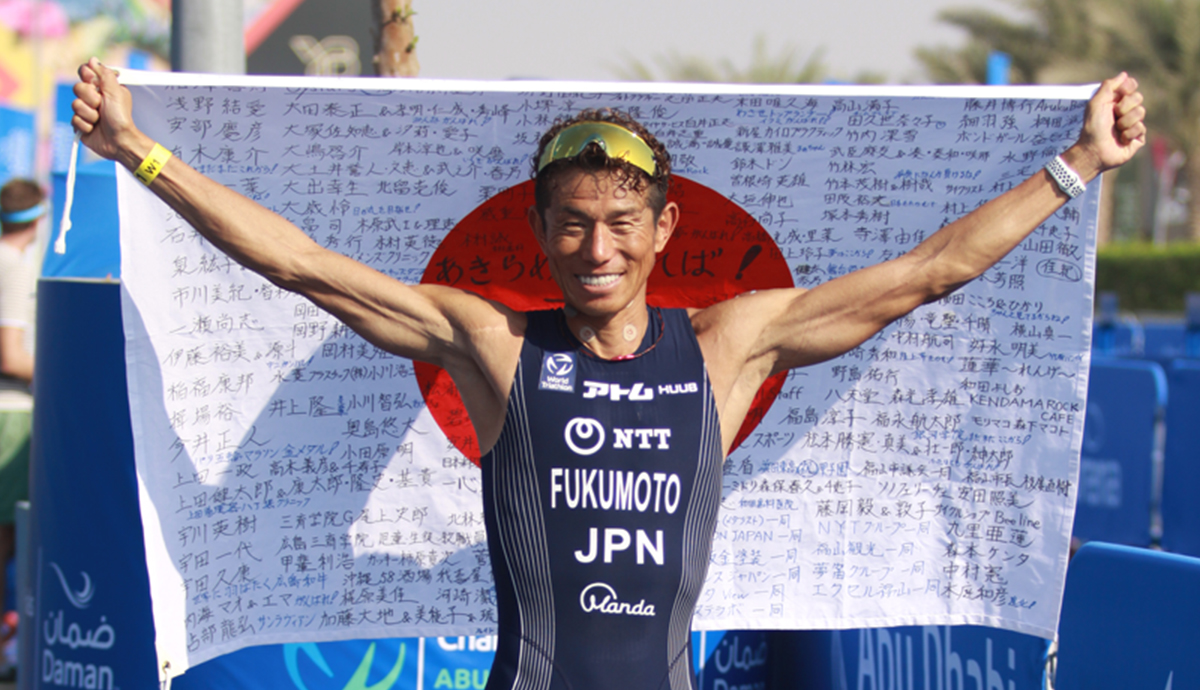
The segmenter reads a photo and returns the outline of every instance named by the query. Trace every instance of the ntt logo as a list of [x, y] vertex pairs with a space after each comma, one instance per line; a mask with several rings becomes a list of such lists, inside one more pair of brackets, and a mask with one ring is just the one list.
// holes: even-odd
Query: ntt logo
[[594, 612], [612, 615], [625, 615], [651, 617], [655, 617], [655, 608], [653, 604], [647, 604], [642, 600], [635, 604], [620, 601], [618, 596], [614, 589], [606, 583], [597, 582], [589, 585], [582, 590], [580, 596], [581, 609], [586, 613]]
[[586, 456], [594, 454], [602, 448], [606, 439], [606, 433], [602, 424], [597, 420], [589, 418], [574, 418], [567, 425], [564, 431], [565, 442], [571, 450], [577, 454]]

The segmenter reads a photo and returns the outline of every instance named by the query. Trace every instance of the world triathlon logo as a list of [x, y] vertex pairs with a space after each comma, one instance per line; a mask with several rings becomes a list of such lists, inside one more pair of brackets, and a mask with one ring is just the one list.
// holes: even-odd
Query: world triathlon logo
[[546, 352], [543, 358], [543, 363], [539, 383], [539, 389], [573, 393], [575, 389], [576, 370], [574, 353], [566, 352], [556, 353]]
[[555, 353], [546, 355], [546, 368], [549, 373], [556, 376], [567, 376], [574, 368], [574, 361], [573, 354], [569, 353]]

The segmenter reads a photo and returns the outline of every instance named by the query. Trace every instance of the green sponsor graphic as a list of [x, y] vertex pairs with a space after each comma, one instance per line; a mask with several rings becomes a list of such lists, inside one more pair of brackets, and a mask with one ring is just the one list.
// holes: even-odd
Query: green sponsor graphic
[[[382, 679], [376, 683], [367, 685], [368, 677], [375, 655], [376, 643], [372, 642], [356, 670], [341, 690], [391, 690], [396, 683], [402, 671], [405, 658], [407, 645], [401, 642], [397, 660], [390, 672]], [[298, 663], [299, 655], [303, 653], [328, 677], [332, 678], [334, 674], [318, 647], [315, 643], [284, 645], [285, 664], [290, 678], [298, 690], [309, 690], [301, 676]]]

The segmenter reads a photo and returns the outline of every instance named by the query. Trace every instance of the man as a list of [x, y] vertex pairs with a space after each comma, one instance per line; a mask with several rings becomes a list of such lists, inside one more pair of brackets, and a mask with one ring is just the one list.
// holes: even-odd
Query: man
[[[15, 549], [15, 503], [28, 498], [31, 416], [33, 401], [30, 388], [34, 372], [34, 332], [36, 309], [37, 254], [33, 250], [37, 237], [38, 221], [47, 213], [43, 192], [37, 183], [24, 179], [13, 179], [0, 188], [0, 597], [7, 591], [6, 563], [13, 557]], [[13, 631], [6, 629], [0, 636], [6, 639]]]
[[126, 165], [217, 247], [278, 285], [303, 294], [385, 351], [442, 366], [458, 385], [481, 448], [489, 547], [497, 584], [500, 639], [489, 688], [691, 687], [688, 627], [707, 565], [720, 491], [719, 468], [762, 382], [777, 372], [822, 361], [850, 350], [917, 306], [940, 298], [983, 273], [1029, 234], [1087, 180], [1128, 160], [1144, 143], [1143, 109], [1135, 81], [1124, 74], [1105, 82], [1090, 103], [1081, 139], [1061, 156], [1055, 176], [1043, 171], [970, 215], [947, 226], [898, 259], [838, 278], [816, 288], [762, 291], [701, 310], [662, 311], [646, 307], [647, 279], [679, 220], [680, 209], [665, 199], [671, 165], [666, 152], [642, 126], [617, 114], [593, 111], [553, 127], [541, 141], [535, 160], [536, 202], [527, 217], [565, 301], [562, 311], [520, 313], [461, 290], [431, 285], [407, 286], [317, 245], [290, 223], [170, 158], [132, 124], [130, 97], [111, 71], [94, 61], [80, 68], [74, 124], [93, 151]]

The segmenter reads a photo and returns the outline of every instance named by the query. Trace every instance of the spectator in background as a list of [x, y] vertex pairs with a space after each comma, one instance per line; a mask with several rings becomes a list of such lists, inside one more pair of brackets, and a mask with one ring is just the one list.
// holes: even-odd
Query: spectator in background
[[[37, 183], [24, 179], [15, 179], [0, 187], [0, 597], [7, 593], [7, 564], [15, 553], [15, 503], [28, 497], [31, 418], [33, 399], [30, 386], [34, 375], [34, 348], [37, 280], [38, 274], [37, 230], [40, 219], [46, 215], [45, 195]], [[3, 629], [0, 639], [12, 632]], [[4, 664], [0, 658], [0, 674]]]

